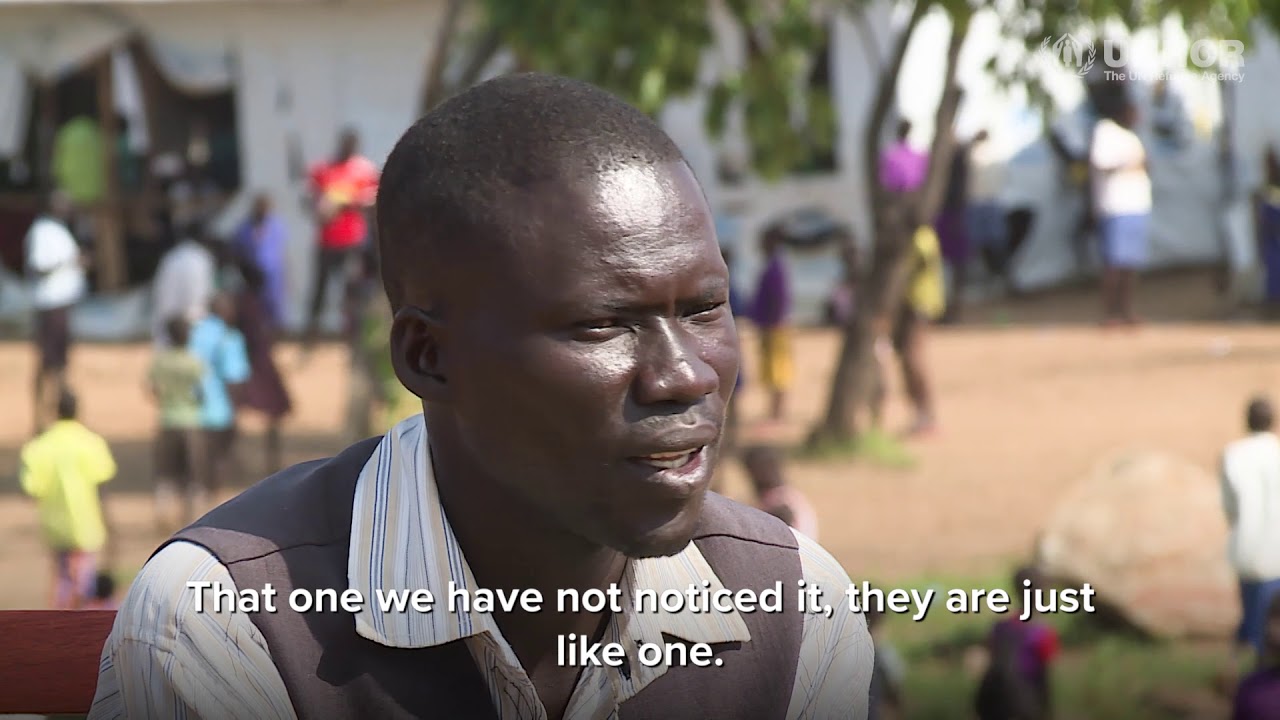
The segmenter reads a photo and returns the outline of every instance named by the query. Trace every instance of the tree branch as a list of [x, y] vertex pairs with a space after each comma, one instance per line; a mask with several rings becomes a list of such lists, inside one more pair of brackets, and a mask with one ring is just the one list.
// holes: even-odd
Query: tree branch
[[874, 69], [878, 70], [883, 63], [880, 50], [874, 34], [871, 29], [867, 16], [867, 5], [862, 5], [851, 10], [853, 23], [862, 43], [869, 65]]
[[467, 64], [463, 68], [451, 89], [455, 92], [475, 84], [480, 75], [502, 47], [502, 36], [496, 28], [488, 27], [472, 47], [472, 52]]
[[884, 123], [896, 98], [896, 85], [909, 43], [914, 31], [930, 7], [927, 0], [916, 0], [911, 16], [899, 36], [888, 64], [882, 69], [876, 95], [864, 132], [864, 174], [870, 190], [873, 216], [878, 214], [877, 208], [881, 207], [883, 192], [878, 183], [880, 142]]
[[912, 221], [917, 225], [925, 224], [936, 216], [950, 178], [950, 167], [956, 144], [954, 122], [961, 98], [961, 94], [956, 79], [958, 61], [968, 30], [968, 18], [952, 18], [949, 46], [947, 50], [943, 91], [935, 116], [935, 131], [929, 155], [929, 167], [924, 185], [920, 190], [921, 196], [915, 204], [917, 215]]
[[443, 70], [447, 63], [441, 63], [439, 74], [435, 76], [430, 88], [424, 95], [423, 114], [453, 95], [475, 84], [483, 71], [503, 47], [502, 37], [498, 29], [489, 26], [479, 37], [471, 47], [466, 63], [453, 82], [445, 82]]
[[438, 103], [443, 92], [443, 78], [461, 14], [462, 8], [467, 0], [449, 0], [443, 20], [437, 31], [433, 51], [420, 97], [420, 113], [424, 114]]

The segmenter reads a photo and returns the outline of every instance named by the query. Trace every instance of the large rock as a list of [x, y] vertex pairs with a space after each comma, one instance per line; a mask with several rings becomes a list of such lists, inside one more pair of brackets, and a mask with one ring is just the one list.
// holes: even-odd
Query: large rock
[[1239, 621], [1238, 588], [1226, 554], [1228, 529], [1222, 509], [1218, 479], [1206, 469], [1164, 453], [1127, 453], [1100, 464], [1091, 475], [1078, 483], [1057, 507], [1038, 541], [1037, 558], [1046, 574], [1072, 584], [1090, 583], [1097, 592], [1097, 599], [1142, 631], [1161, 638], [1220, 637], [1231, 634]]

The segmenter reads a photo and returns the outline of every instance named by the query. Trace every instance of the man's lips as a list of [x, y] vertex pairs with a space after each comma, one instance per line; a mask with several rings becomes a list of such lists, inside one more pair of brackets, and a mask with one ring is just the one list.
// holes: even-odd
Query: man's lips
[[678, 470], [700, 461], [704, 456], [706, 448], [714, 443], [720, 434], [717, 426], [709, 422], [703, 422], [696, 425], [677, 427], [665, 432], [654, 433], [648, 442], [637, 443], [627, 458], [632, 462], [652, 467], [657, 470]]
[[700, 459], [706, 445], [703, 445], [682, 450], [650, 454], [629, 458], [634, 462], [651, 466], [659, 470], [675, 470], [683, 468]]

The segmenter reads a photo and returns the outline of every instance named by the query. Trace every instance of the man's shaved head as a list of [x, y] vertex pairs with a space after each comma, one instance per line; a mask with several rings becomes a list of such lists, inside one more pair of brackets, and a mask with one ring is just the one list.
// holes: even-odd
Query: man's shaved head
[[523, 73], [489, 81], [447, 101], [411, 127], [390, 155], [381, 179], [377, 208], [383, 279], [395, 313], [390, 342], [394, 370], [405, 387], [422, 399], [442, 500], [452, 512], [481, 497], [480, 514], [565, 539], [571, 545], [606, 548], [635, 557], [677, 553], [690, 541], [714, 467], [725, 410], [738, 371], [738, 339], [727, 305], [729, 282], [705, 196], [679, 150], [653, 120], [604, 91], [570, 79]]
[[412, 291], [412, 280], [425, 281], [421, 271], [455, 266], [461, 251], [499, 241], [512, 241], [531, 231], [528, 206], [536, 194], [626, 165], [682, 161], [680, 150], [653, 120], [617, 97], [588, 84], [554, 75], [524, 73], [502, 76], [473, 87], [441, 104], [411, 127], [398, 142], [385, 163], [376, 208], [383, 279], [393, 310], [402, 306]]

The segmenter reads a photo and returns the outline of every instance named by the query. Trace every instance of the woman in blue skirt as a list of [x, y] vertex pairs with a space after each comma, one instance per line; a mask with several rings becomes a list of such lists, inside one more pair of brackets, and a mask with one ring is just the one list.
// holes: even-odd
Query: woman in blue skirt
[[1104, 322], [1108, 325], [1122, 324], [1133, 325], [1138, 322], [1133, 305], [1137, 274], [1147, 265], [1149, 250], [1149, 231], [1152, 203], [1152, 191], [1147, 169], [1147, 153], [1134, 129], [1137, 118], [1135, 107], [1129, 103], [1115, 119], [1105, 118], [1096, 123], [1090, 150], [1091, 167], [1093, 174], [1094, 201], [1101, 255], [1104, 267], [1103, 286]]

